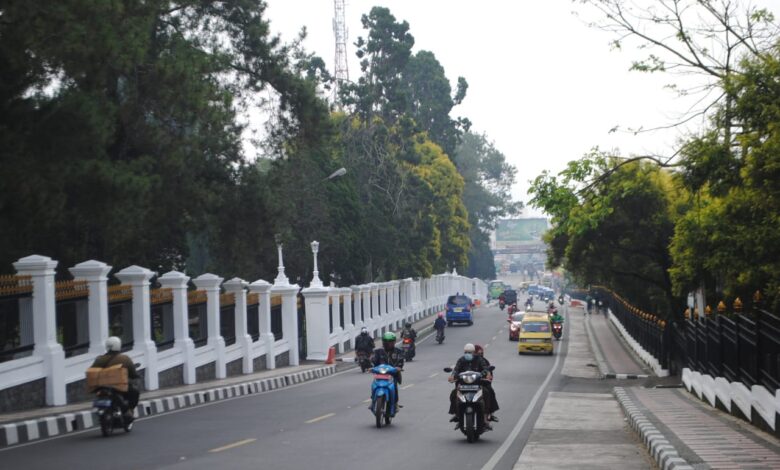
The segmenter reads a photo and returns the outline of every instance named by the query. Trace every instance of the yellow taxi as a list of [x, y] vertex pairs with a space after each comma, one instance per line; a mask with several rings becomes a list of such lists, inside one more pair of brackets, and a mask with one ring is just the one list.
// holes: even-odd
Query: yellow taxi
[[537, 352], [546, 353], [552, 355], [553, 353], [552, 327], [548, 315], [541, 312], [527, 312], [524, 316], [521, 322], [520, 327], [518, 349], [519, 354], [530, 352]]

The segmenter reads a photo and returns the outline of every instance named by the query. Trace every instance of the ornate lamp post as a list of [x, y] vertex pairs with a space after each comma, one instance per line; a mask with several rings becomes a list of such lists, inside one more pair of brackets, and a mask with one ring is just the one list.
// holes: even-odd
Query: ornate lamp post
[[311, 283], [311, 287], [323, 287], [323, 284], [319, 276], [317, 260], [318, 249], [319, 247], [319, 242], [313, 241], [311, 245], [313, 256], [313, 277]]

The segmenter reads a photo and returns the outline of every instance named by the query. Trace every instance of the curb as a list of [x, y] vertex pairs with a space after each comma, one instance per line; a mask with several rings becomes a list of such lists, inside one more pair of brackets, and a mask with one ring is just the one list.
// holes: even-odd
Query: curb
[[[611, 375], [616, 376], [619, 374], [610, 374], [605, 360], [596, 342], [595, 337], [591, 330], [590, 323], [590, 318], [586, 317], [583, 322], [585, 326], [586, 334], [588, 338], [589, 345], [593, 353], [597, 363], [601, 380], [602, 379], [609, 378], [617, 378], [615, 377], [607, 377]], [[620, 375], [626, 375], [625, 373]]]
[[658, 465], [661, 470], [693, 470], [694, 468], [687, 461], [682, 458], [674, 447], [645, 416], [633, 402], [623, 387], [614, 387], [613, 391], [631, 426], [646, 446], [651, 455]]
[[646, 374], [616, 374], [610, 373], [608, 374], [604, 374], [603, 378], [606, 379], [643, 379], [651, 377]]
[[[308, 381], [332, 375], [336, 372], [336, 365], [328, 366], [259, 380], [153, 399], [140, 401], [135, 410], [136, 418], [146, 417], [203, 404], [280, 389]], [[37, 440], [66, 434], [77, 431], [98, 427], [97, 413], [88, 410], [0, 425], [0, 449]]]

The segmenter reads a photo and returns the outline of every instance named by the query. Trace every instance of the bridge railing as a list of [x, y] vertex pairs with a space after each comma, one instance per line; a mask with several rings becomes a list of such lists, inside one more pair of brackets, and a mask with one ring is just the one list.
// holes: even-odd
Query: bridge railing
[[[86, 398], [83, 374], [97, 355], [104, 353], [105, 339], [110, 335], [122, 336], [124, 351], [140, 365], [145, 390], [251, 373], [260, 369], [299, 364], [301, 359], [324, 360], [332, 345], [342, 352], [354, 346], [354, 339], [364, 325], [376, 335], [442, 310], [448, 296], [459, 291], [484, 298], [487, 289], [483, 281], [446, 273], [426, 279], [406, 279], [344, 287], [329, 286], [304, 288], [288, 282], [281, 265], [279, 274], [273, 283], [261, 280], [250, 283], [238, 278], [223, 282], [224, 278], [208, 273], [192, 278], [174, 270], [160, 276], [144, 267], [129, 266], [113, 276], [122, 284], [108, 288], [111, 267], [99, 261], [88, 261], [69, 268], [74, 280], [55, 287], [57, 261], [33, 254], [14, 263], [17, 275], [0, 283], [0, 298], [6, 306], [0, 312], [6, 325], [16, 325], [4, 334], [10, 338], [0, 351], [0, 412], [34, 406], [61, 405]], [[42, 387], [41, 393], [16, 393], [17, 387]], [[305, 302], [299, 316], [298, 294], [302, 292]]]

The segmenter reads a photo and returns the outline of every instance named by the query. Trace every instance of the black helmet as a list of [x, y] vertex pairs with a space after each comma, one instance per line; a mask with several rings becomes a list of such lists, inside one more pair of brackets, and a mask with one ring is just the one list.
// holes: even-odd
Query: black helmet
[[411, 328], [412, 326], [413, 325], [409, 322], [406, 322], [405, 324], [405, 328]]

